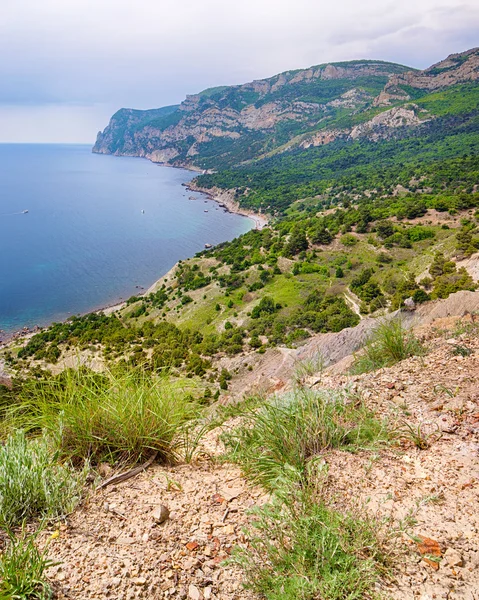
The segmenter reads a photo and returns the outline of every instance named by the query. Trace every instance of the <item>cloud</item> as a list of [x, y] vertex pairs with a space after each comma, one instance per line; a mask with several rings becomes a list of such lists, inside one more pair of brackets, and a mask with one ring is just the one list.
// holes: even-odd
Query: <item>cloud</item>
[[[41, 106], [60, 107], [71, 113], [70, 125], [63, 123], [63, 130], [68, 140], [78, 132], [74, 120], [90, 111], [88, 135], [93, 139], [97, 129], [104, 127], [103, 115], [121, 106], [152, 107], [179, 102], [186, 95], [214, 85], [239, 83], [272, 75], [278, 72], [329, 61], [362, 58], [379, 58], [423, 68], [452, 52], [461, 51], [476, 44], [479, 27], [479, 8], [473, 0], [404, 0], [400, 3], [375, 0], [327, 2], [320, 0], [174, 0], [3, 0], [0, 27], [0, 54], [8, 59], [0, 62], [0, 124], [7, 106], [23, 107], [23, 115]], [[5, 139], [5, 130], [0, 128], [0, 139]]]

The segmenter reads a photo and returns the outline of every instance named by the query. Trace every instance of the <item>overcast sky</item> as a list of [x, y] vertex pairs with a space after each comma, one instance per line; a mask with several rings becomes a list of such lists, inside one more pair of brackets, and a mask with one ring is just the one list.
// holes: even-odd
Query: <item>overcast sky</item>
[[0, 142], [72, 142], [93, 143], [98, 130], [103, 129], [112, 113], [121, 107], [150, 108], [179, 103], [187, 93], [194, 93], [211, 86], [240, 83], [273, 75], [282, 71], [338, 60], [376, 58], [424, 68], [450, 54], [479, 45], [479, 0], [240, 0], [0, 0]]

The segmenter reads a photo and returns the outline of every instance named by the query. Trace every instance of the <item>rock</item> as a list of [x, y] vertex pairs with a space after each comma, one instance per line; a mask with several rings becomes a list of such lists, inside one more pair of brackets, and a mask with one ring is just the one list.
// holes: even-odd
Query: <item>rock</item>
[[147, 581], [146, 578], [142, 577], [137, 577], [132, 579], [133, 583], [138, 586], [142, 586], [146, 585]]
[[459, 551], [453, 548], [449, 548], [444, 552], [444, 557], [449, 566], [454, 567], [459, 567], [463, 566], [463, 559]]
[[410, 297], [404, 300], [404, 304], [407, 310], [414, 311], [416, 308], [416, 304], [413, 299], [414, 298]]
[[164, 505], [161, 505], [155, 509], [152, 513], [152, 516], [156, 524], [161, 524], [165, 522], [169, 517], [170, 516], [170, 512], [168, 508]]
[[200, 600], [204, 597], [200, 591], [195, 585], [191, 584], [190, 583], [188, 590], [188, 597], [192, 600]]
[[204, 589], [203, 593], [205, 600], [210, 600], [212, 596], [212, 587], [209, 586]]

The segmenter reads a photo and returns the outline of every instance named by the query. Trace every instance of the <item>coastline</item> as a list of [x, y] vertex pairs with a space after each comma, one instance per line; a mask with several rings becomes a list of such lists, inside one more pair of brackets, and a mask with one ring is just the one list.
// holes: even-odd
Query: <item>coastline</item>
[[249, 209], [245, 209], [241, 207], [238, 201], [234, 199], [234, 190], [224, 190], [216, 187], [209, 189], [198, 186], [193, 182], [190, 183], [186, 184], [186, 188], [190, 191], [204, 194], [211, 200], [217, 202], [229, 212], [247, 217], [255, 223], [255, 229], [260, 230], [267, 226], [269, 222], [268, 216], [260, 213], [257, 213]]
[[[253, 211], [248, 209], [241, 208], [239, 202], [234, 199], [234, 191], [217, 188], [206, 189], [199, 186], [190, 181], [182, 183], [185, 188], [191, 192], [203, 194], [209, 199], [217, 203], [228, 212], [246, 217], [253, 221], [255, 230], [262, 230], [269, 222], [269, 218], [265, 215]], [[6, 348], [13, 342], [22, 343], [37, 333], [41, 332], [48, 328], [51, 324], [43, 326], [36, 325], [32, 326], [25, 326], [19, 330], [10, 332], [0, 331], [0, 351]], [[106, 316], [122, 309], [126, 306], [126, 300], [120, 299], [113, 303], [81, 313], [80, 316], [92, 313], [98, 313], [103, 312]], [[147, 288], [137, 295], [142, 297], [157, 290], [161, 283], [176, 270], [178, 262], [169, 271], [158, 278]], [[179, 165], [175, 166], [164, 163], [157, 162], [147, 156], [137, 158], [145, 158], [156, 165], [171, 168], [178, 168], [194, 172], [199, 174], [202, 172], [199, 168], [188, 165]]]
[[[209, 188], [202, 188], [191, 181], [183, 184], [189, 191], [203, 194], [211, 200], [216, 202], [226, 209], [230, 213], [236, 214], [247, 217], [255, 223], [255, 229], [260, 230], [268, 225], [270, 218], [266, 215], [247, 209], [241, 207], [239, 202], [234, 197], [234, 190], [225, 190], [217, 187]], [[150, 155], [138, 156], [136, 157], [148, 160], [157, 166], [182, 169], [193, 172], [199, 175], [205, 171], [191, 164], [186, 164], [172, 165], [165, 162], [156, 161], [151, 154]], [[113, 155], [121, 158], [124, 155]]]

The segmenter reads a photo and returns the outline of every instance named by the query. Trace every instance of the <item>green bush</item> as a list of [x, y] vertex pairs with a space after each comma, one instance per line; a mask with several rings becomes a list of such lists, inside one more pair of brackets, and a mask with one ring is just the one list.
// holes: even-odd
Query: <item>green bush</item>
[[199, 404], [190, 396], [195, 387], [191, 380], [174, 380], [149, 375], [138, 371], [132, 371], [118, 375], [108, 372], [103, 375], [81, 370], [66, 372], [64, 376], [34, 383], [24, 389], [23, 399], [14, 412], [9, 415], [13, 425], [20, 423], [29, 428], [42, 429], [47, 432], [63, 456], [82, 461], [87, 458], [96, 463], [105, 460], [126, 460], [136, 462], [155, 453], [163, 460], [174, 459], [182, 443], [182, 427], [199, 413]]
[[67, 463], [61, 465], [46, 438], [29, 439], [21, 429], [8, 437], [4, 445], [0, 447], [0, 524], [11, 526], [17, 525], [25, 519], [38, 518], [55, 518], [72, 511], [80, 500], [87, 473], [86, 467], [78, 473]]
[[400, 318], [388, 321], [384, 321], [378, 325], [367, 341], [363, 350], [356, 357], [351, 370], [354, 373], [362, 373], [390, 366], [411, 356], [424, 354], [424, 348], [411, 332], [405, 329]]

